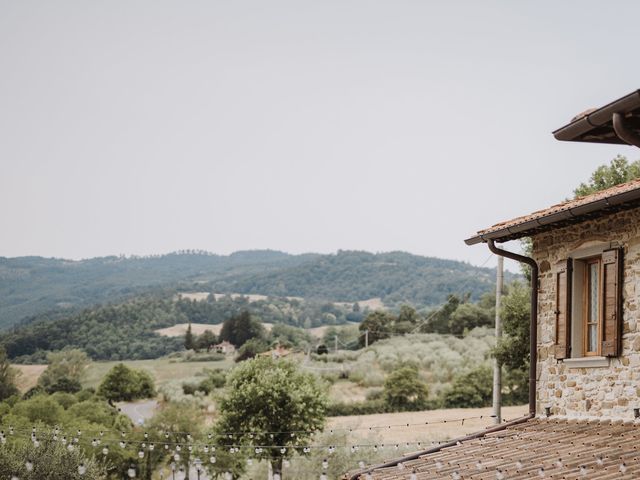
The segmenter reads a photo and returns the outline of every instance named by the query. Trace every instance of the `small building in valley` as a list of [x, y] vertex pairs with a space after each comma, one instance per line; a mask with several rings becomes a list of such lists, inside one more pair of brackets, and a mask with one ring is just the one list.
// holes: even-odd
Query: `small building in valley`
[[227, 355], [231, 355], [235, 354], [236, 349], [234, 345], [229, 342], [226, 340], [216, 345], [214, 348], [217, 353], [221, 353]]

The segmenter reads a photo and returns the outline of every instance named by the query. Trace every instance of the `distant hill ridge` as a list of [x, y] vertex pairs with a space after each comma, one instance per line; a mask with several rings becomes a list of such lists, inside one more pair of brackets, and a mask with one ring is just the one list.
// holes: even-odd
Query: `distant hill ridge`
[[116, 301], [158, 289], [192, 290], [197, 284], [197, 290], [278, 296], [291, 296], [339, 302], [350, 302], [379, 297], [389, 306], [405, 303], [417, 305], [436, 305], [445, 301], [447, 294], [468, 292], [475, 298], [493, 288], [494, 269], [476, 267], [463, 262], [415, 255], [403, 252], [373, 253], [358, 251], [342, 251], [328, 255], [312, 253], [296, 255], [270, 250], [250, 250], [221, 255], [198, 251], [186, 251], [147, 257], [101, 257], [77, 261], [36, 257], [0, 258], [0, 328], [6, 328], [28, 317], [54, 309], [83, 307]]

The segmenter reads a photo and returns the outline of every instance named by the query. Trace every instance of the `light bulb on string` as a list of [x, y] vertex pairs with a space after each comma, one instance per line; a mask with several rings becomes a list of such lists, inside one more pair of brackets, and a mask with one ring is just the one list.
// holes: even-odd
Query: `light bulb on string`
[[83, 476], [86, 472], [86, 468], [84, 464], [85, 463], [82, 463], [78, 465], [78, 470], [77, 468], [79, 475]]

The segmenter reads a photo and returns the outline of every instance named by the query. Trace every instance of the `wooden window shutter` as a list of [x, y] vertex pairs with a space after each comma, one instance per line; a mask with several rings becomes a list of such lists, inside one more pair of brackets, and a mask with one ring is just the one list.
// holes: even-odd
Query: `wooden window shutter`
[[602, 332], [602, 355], [609, 357], [614, 357], [620, 355], [621, 351], [622, 329], [622, 304], [623, 272], [622, 249], [617, 248], [604, 251], [602, 256], [603, 272], [602, 285], [603, 283], [602, 314], [603, 323]]
[[571, 343], [571, 302], [572, 280], [572, 259], [570, 258], [559, 263], [556, 275], [556, 307], [555, 314], [556, 318], [555, 331], [555, 355], [556, 359], [564, 359], [570, 357]]

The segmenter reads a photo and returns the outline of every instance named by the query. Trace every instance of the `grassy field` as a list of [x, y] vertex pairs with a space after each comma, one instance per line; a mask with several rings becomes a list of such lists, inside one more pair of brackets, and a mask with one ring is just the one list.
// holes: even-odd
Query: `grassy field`
[[146, 360], [102, 362], [93, 362], [87, 369], [86, 375], [83, 383], [85, 387], [97, 387], [104, 376], [113, 366], [119, 363], [123, 363], [132, 368], [147, 370], [155, 379], [157, 388], [169, 382], [177, 379], [187, 381], [197, 375], [195, 374], [206, 368], [220, 368], [225, 369], [230, 368], [233, 364], [233, 359], [229, 357], [221, 361], [208, 361], [184, 362], [177, 359], [163, 358], [151, 360]]
[[[155, 330], [159, 335], [171, 337], [185, 336], [189, 323], [183, 323], [181, 324], [177, 324], [173, 326], [161, 329]], [[219, 335], [222, 328], [222, 324], [208, 324], [192, 323], [192, 333], [196, 335], [201, 335], [206, 329], [217, 335]], [[270, 323], [262, 323], [266, 331], [270, 331], [274, 325]]]
[[[354, 429], [350, 434], [354, 441], [364, 440], [370, 437], [372, 432], [378, 432], [378, 436], [386, 443], [421, 442], [443, 441], [476, 432], [493, 425], [494, 419], [490, 417], [492, 413], [492, 407], [471, 409], [447, 409], [418, 412], [405, 412], [354, 416], [332, 417], [328, 420], [327, 429]], [[502, 414], [504, 419], [511, 420], [527, 414], [528, 405], [521, 406], [503, 407]], [[467, 420], [463, 422], [458, 419], [481, 416], [485, 417]], [[429, 426], [425, 423], [439, 422], [447, 419], [447, 423], [434, 423]], [[407, 428], [406, 423], [412, 425]]]
[[36, 385], [38, 379], [42, 373], [47, 367], [47, 365], [13, 365], [20, 373], [17, 379], [17, 387], [21, 392], [25, 392]]

